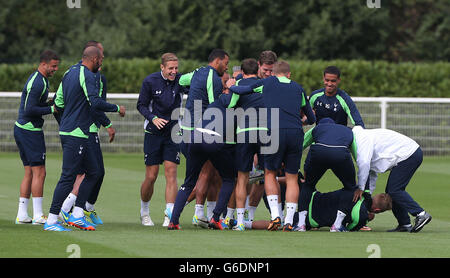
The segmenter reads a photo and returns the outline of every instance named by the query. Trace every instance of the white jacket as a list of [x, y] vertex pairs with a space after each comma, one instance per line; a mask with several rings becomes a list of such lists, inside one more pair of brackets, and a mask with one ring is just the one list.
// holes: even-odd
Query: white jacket
[[382, 173], [391, 169], [401, 162], [409, 158], [420, 146], [415, 141], [408, 137], [392, 130], [384, 129], [364, 129], [360, 126], [356, 126], [352, 129], [355, 139], [357, 148], [356, 155], [356, 161], [358, 169], [358, 187], [363, 191], [368, 178], [371, 194], [375, 188], [375, 185], [378, 173]]

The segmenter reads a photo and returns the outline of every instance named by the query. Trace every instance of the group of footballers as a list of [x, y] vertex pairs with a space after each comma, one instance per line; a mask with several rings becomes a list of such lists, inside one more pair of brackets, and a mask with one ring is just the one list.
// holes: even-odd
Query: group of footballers
[[[215, 49], [209, 54], [208, 64], [184, 75], [178, 72], [178, 57], [172, 53], [162, 54], [160, 70], [144, 78], [136, 107], [145, 119], [144, 160], [146, 167], [145, 178], [141, 185], [141, 224], [153, 227], [149, 206], [160, 165], [163, 164], [166, 181], [164, 224], [170, 230], [180, 230], [179, 219], [186, 204], [195, 199], [196, 203], [192, 224], [221, 230], [229, 228], [238, 231], [257, 229], [292, 231], [304, 231], [325, 226], [332, 232], [358, 231], [378, 213], [391, 209], [398, 222], [397, 227], [389, 231], [419, 232], [432, 218], [404, 189], [422, 161], [422, 151], [415, 141], [394, 131], [385, 129], [366, 129], [357, 108], [347, 93], [339, 89], [340, 71], [336, 66], [328, 66], [323, 73], [324, 88], [315, 91], [308, 97], [303, 87], [291, 79], [290, 65], [285, 61], [279, 61], [274, 51], [263, 51], [258, 60], [251, 58], [242, 61], [239, 72], [228, 75], [229, 54], [221, 49]], [[66, 71], [54, 99], [48, 101], [48, 79], [58, 68], [59, 59], [55, 52], [44, 50], [38, 70], [30, 76], [23, 90], [18, 119], [14, 128], [14, 134], [25, 170], [16, 223], [44, 224], [44, 230], [69, 231], [65, 224], [84, 230], [94, 230], [103, 223], [94, 208], [105, 173], [98, 134], [101, 125], [108, 130], [110, 141], [114, 140], [115, 131], [105, 112], [118, 112], [122, 118], [125, 114], [125, 107], [108, 103], [106, 99], [106, 79], [100, 72], [103, 59], [103, 46], [99, 42], [91, 41], [86, 44], [81, 61]], [[48, 219], [42, 213], [42, 190], [45, 177], [45, 145], [42, 128], [42, 116], [52, 112], [58, 121], [63, 152], [63, 163], [61, 177], [55, 189]], [[324, 194], [316, 190], [316, 185], [327, 169], [332, 170], [344, 187]], [[378, 173], [391, 170], [385, 193], [372, 196]], [[254, 211], [263, 195], [270, 214], [270, 221], [254, 221]], [[186, 159], [186, 170], [184, 182], [178, 189], [176, 178], [181, 152]], [[33, 219], [27, 215], [27, 202], [33, 194]], [[300, 169], [302, 151], [309, 147], [302, 176]], [[249, 179], [256, 172], [263, 173], [263, 179]], [[315, 124], [305, 135], [302, 126]], [[204, 215], [204, 201], [207, 200], [207, 216]], [[409, 214], [416, 218], [412, 226]], [[183, 94], [188, 97], [183, 108]], [[349, 119], [354, 128], [346, 127]], [[358, 167], [356, 172], [353, 159]]]

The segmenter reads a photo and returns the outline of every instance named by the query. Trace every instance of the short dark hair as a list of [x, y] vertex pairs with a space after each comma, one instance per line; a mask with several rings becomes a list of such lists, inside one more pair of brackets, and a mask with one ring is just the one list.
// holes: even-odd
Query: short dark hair
[[48, 63], [52, 60], [57, 60], [59, 61], [60, 59], [57, 53], [51, 50], [45, 50], [41, 53], [40, 58], [40, 62], [43, 62]]
[[270, 50], [267, 50], [260, 53], [259, 59], [258, 61], [260, 65], [265, 64], [271, 65], [278, 61], [276, 53]]
[[338, 78], [340, 78], [340, 75], [341, 73], [338, 67], [334, 66], [329, 66], [325, 68], [323, 75], [325, 76], [325, 74], [332, 74], [337, 75]]
[[229, 57], [228, 53], [225, 50], [221, 49], [213, 49], [209, 55], [208, 58], [208, 63], [209, 63], [213, 61], [217, 58], [219, 58], [221, 60], [225, 59], [226, 56]]
[[258, 64], [256, 60], [257, 59], [249, 58], [248, 59], [244, 59], [242, 62], [241, 67], [242, 72], [247, 75], [257, 74], [258, 72]]

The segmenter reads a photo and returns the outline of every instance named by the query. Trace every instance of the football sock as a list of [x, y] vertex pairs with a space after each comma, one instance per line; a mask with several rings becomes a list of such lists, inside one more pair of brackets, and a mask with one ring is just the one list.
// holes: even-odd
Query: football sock
[[94, 205], [95, 204], [92, 204], [86, 201], [85, 205], [86, 211], [87, 211], [91, 212], [95, 210]]
[[47, 223], [49, 225], [53, 225], [57, 223], [58, 219], [58, 215], [50, 213], [48, 214]]
[[237, 222], [238, 226], [239, 224], [243, 224], [244, 222], [244, 220], [245, 208], [238, 208], [236, 209], [237, 213]]
[[39, 217], [43, 216], [42, 204], [43, 202], [43, 197], [34, 197], [32, 198], [33, 204], [33, 218], [36, 219], [41, 218]]
[[284, 223], [286, 224], [288, 223], [292, 225], [293, 223], [293, 218], [295, 213], [297, 209], [297, 203], [286, 203], [286, 217]]
[[299, 219], [298, 222], [297, 226], [301, 227], [302, 226], [306, 224], [305, 222], [306, 220], [307, 212], [306, 210], [304, 211], [298, 212]]
[[213, 216], [213, 211], [216, 206], [216, 201], [207, 201], [207, 220], [210, 221]]
[[248, 220], [253, 221], [254, 219], [254, 215], [257, 207], [251, 206], [249, 206], [248, 209]]
[[196, 204], [195, 207], [195, 215], [199, 218], [203, 218], [205, 217], [204, 212], [204, 205], [202, 204]]
[[339, 210], [338, 209], [337, 214], [335, 221], [333, 225], [337, 228], [340, 228], [342, 224], [342, 222], [344, 219], [346, 215], [346, 214]]
[[244, 221], [244, 225], [246, 229], [252, 229], [252, 221]]
[[245, 205], [245, 209], [249, 210], [248, 209], [249, 205], [249, 201], [250, 195], [247, 195]]
[[284, 221], [284, 213], [283, 211], [281, 202], [279, 203], [278, 204], [278, 212], [282, 222]]
[[233, 208], [231, 208], [227, 207], [227, 213], [226, 218], [229, 217], [230, 219], [234, 219], [234, 213], [235, 209]]
[[166, 209], [168, 209], [172, 212], [173, 211], [174, 203], [166, 203]]
[[75, 206], [73, 210], [72, 214], [74, 218], [80, 218], [84, 216], [84, 209], [80, 207], [76, 206]]
[[71, 210], [75, 203], [77, 198], [77, 195], [75, 195], [72, 193], [70, 193], [66, 198], [61, 208], [64, 212], [69, 212]]
[[28, 211], [27, 213], [28, 207], [28, 205], [29, 199], [27, 198], [20, 197], [19, 200], [18, 212], [17, 217], [20, 219], [25, 219], [27, 216], [28, 218]]
[[141, 208], [140, 212], [141, 216], [148, 215], [149, 215], [149, 205], [150, 201], [146, 202], [145, 202], [141, 200]]
[[269, 204], [271, 215], [271, 219], [274, 220], [275, 218], [281, 216], [279, 215], [278, 202], [278, 195], [268, 195], [267, 198]]

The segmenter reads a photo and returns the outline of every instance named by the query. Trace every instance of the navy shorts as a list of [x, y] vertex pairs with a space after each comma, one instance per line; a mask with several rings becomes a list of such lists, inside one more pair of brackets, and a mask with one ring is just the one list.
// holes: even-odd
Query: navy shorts
[[292, 174], [297, 174], [300, 168], [302, 154], [303, 138], [304, 134], [302, 129], [279, 129], [279, 147], [277, 152], [272, 154], [264, 154], [264, 164], [266, 169], [275, 171], [280, 169], [282, 166], [283, 162], [285, 167], [285, 172]]
[[146, 132], [144, 140], [144, 156], [145, 165], [149, 166], [154, 165], [159, 165], [163, 163], [163, 161], [170, 161], [179, 164], [180, 162], [180, 149], [179, 144], [174, 143], [170, 136], [164, 136], [151, 134]]
[[[237, 145], [236, 143], [235, 155], [236, 167], [238, 171], [245, 172], [249, 172], [251, 171], [253, 167], [254, 157], [255, 154], [259, 154], [260, 150], [260, 145], [257, 143], [238, 143]], [[259, 157], [258, 157], [258, 162], [263, 159]]]
[[46, 153], [46, 149], [43, 131], [32, 131], [26, 130], [17, 126], [14, 126], [14, 137], [18, 148], [20, 156], [24, 166], [36, 166], [45, 165]]

